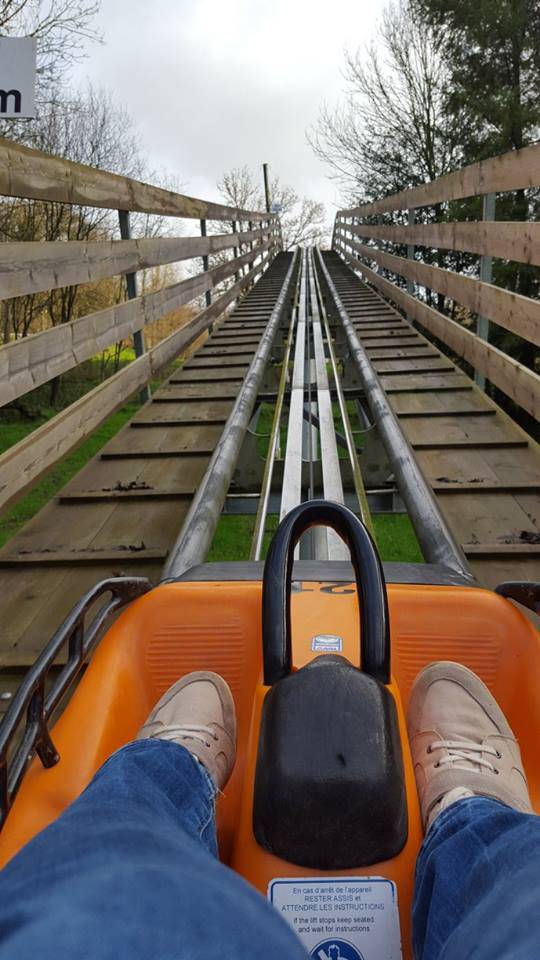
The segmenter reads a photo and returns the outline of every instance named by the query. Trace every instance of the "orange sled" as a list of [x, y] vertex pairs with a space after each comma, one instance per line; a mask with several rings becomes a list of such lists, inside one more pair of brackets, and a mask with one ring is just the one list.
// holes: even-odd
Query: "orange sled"
[[[143, 579], [119, 578], [99, 584], [78, 605], [23, 682], [0, 729], [0, 795], [5, 821], [0, 838], [0, 865], [73, 802], [109, 755], [134, 737], [157, 699], [176, 679], [193, 670], [210, 669], [222, 675], [232, 688], [238, 716], [238, 750], [235, 771], [217, 807], [221, 858], [265, 894], [278, 898], [281, 910], [295, 910], [296, 922], [321, 926], [337, 914], [345, 938], [348, 923], [368, 924], [383, 895], [382, 877], [392, 896], [404, 957], [411, 957], [410, 920], [415, 861], [423, 837], [404, 717], [411, 683], [425, 664], [442, 659], [458, 661], [477, 673], [496, 697], [518, 736], [534, 806], [540, 813], [539, 695], [540, 647], [534, 625], [505, 596], [472, 586], [440, 583], [386, 582], [376, 550], [362, 523], [343, 506], [316, 500], [294, 509], [280, 525], [269, 551], [262, 580], [236, 563], [221, 578], [211, 579], [214, 564], [195, 568], [177, 582], [164, 583], [151, 590]], [[294, 548], [303, 531], [319, 522], [333, 527], [350, 546], [356, 583], [346, 564], [298, 564], [293, 571]], [[131, 601], [101, 639], [64, 712], [48, 733], [47, 720], [82, 669], [106, 616]], [[69, 657], [56, 683], [48, 690], [47, 673], [66, 643]], [[85, 632], [84, 618], [102, 593], [113, 597]], [[363, 909], [352, 913], [347, 905], [357, 890]], [[37, 753], [26, 770], [28, 754]]]

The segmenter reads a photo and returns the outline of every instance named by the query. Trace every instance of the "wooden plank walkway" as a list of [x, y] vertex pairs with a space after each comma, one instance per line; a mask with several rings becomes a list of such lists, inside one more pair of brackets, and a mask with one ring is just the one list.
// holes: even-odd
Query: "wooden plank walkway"
[[540, 447], [511, 418], [479, 389], [469, 377], [370, 287], [360, 280], [334, 251], [322, 255], [343, 304], [377, 373], [420, 464], [438, 499], [440, 507], [462, 547], [479, 582], [492, 588], [504, 580], [531, 580], [540, 578]]
[[135, 416], [67, 486], [0, 551], [0, 711], [6, 704], [1, 692], [12, 690], [25, 667], [31, 664], [70, 609], [86, 590], [103, 578], [122, 574], [146, 576], [158, 581], [164, 562], [186, 516], [193, 495], [205, 471], [281, 289], [293, 254], [280, 253], [249, 293], [189, 361], [174, 373]]

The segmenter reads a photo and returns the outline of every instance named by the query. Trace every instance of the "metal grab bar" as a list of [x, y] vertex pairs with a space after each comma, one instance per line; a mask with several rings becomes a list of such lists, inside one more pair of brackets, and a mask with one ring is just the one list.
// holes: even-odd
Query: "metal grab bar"
[[274, 535], [265, 563], [263, 579], [262, 615], [264, 683], [271, 686], [291, 672], [292, 659], [290, 596], [295, 547], [302, 534], [312, 526], [322, 525], [331, 527], [348, 544], [355, 573], [360, 612], [360, 642], [362, 670], [384, 683], [390, 681], [390, 640], [388, 606], [385, 580], [379, 555], [371, 536], [361, 521], [345, 505], [323, 500], [313, 500], [299, 505], [283, 519]]
[[[119, 577], [104, 580], [93, 587], [79, 600], [25, 676], [0, 725], [0, 828], [4, 823], [30, 759], [37, 753], [45, 767], [54, 766], [60, 758], [49, 733], [48, 724], [52, 714], [81, 671], [86, 659], [97, 642], [103, 625], [119, 609], [149, 591], [152, 585], [146, 577]], [[45, 690], [48, 674], [59, 653], [68, 644], [68, 658], [50, 691]], [[108, 591], [112, 597], [98, 612], [86, 630], [85, 617], [95, 602]], [[8, 754], [26, 714], [26, 724], [20, 742], [9, 761]]]

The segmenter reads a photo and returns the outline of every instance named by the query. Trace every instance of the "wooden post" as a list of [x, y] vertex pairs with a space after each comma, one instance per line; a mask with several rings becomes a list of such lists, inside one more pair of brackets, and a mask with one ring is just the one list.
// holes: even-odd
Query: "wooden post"
[[[496, 193], [488, 193], [483, 196], [483, 221], [495, 221]], [[492, 257], [484, 253], [480, 258], [480, 280], [487, 283], [492, 283]], [[477, 335], [482, 339], [489, 343], [489, 336], [490, 328], [489, 319], [478, 314], [477, 321]], [[486, 381], [485, 376], [475, 370], [474, 380], [482, 390], [485, 390]]]
[[[131, 240], [130, 214], [129, 211], [123, 210], [118, 210], [120, 233], [123, 240]], [[126, 274], [127, 299], [136, 299], [138, 296], [137, 281], [137, 274], [135, 272]], [[145, 354], [146, 350], [143, 330], [133, 332], [133, 341], [136, 358]], [[140, 402], [143, 404], [150, 400], [151, 395], [149, 386], [147, 385], [140, 390], [139, 395]]]
[[266, 210], [269, 214], [271, 211], [271, 199], [269, 179], [268, 168], [268, 164], [263, 162], [263, 174], [264, 182], [265, 198]]
[[[407, 243], [407, 258], [411, 260], [415, 260], [415, 247], [413, 244]], [[409, 226], [414, 225], [416, 212], [415, 208], [408, 208], [408, 222]], [[415, 292], [414, 283], [412, 280], [407, 280], [407, 291], [412, 297]], [[407, 313], [407, 319], [414, 327], [414, 319]]]
[[[236, 221], [231, 221], [232, 234], [236, 233], [237, 225]], [[239, 250], [238, 252], [238, 247], [233, 247], [233, 257], [235, 260], [238, 256]], [[235, 274], [235, 281], [238, 281], [240, 277], [240, 273], [238, 270]]]
[[[202, 237], [207, 237], [206, 223], [206, 219], [200, 219], [200, 232]], [[210, 306], [212, 302], [212, 294], [210, 290], [206, 290], [205, 293], [205, 297], [206, 307]], [[208, 272], [209, 260], [207, 255], [202, 256], [203, 272]]]

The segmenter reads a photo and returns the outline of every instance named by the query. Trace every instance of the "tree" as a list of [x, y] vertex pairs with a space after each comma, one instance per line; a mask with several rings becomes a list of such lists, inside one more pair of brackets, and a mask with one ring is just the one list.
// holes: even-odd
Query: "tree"
[[[321, 243], [326, 234], [324, 205], [299, 194], [291, 187], [282, 184], [277, 176], [271, 181], [270, 190], [272, 203], [278, 209], [281, 223], [284, 249], [289, 250], [298, 245], [313, 245]], [[248, 166], [234, 168], [223, 175], [217, 186], [225, 201], [230, 205], [249, 210], [262, 210], [265, 206], [262, 187]]]
[[421, 17], [427, 28], [437, 30], [441, 45], [441, 51], [447, 62], [450, 82], [445, 100], [445, 112], [459, 128], [462, 162], [470, 162], [513, 149], [519, 149], [540, 136], [540, 6], [537, 0], [444, 0], [411, 0], [411, 8], [415, 16]]
[[[134, 123], [123, 109], [115, 105], [110, 93], [87, 86], [86, 90], [72, 93], [51, 101], [33, 128], [32, 145], [44, 152], [130, 176], [142, 177], [146, 169]], [[103, 209], [61, 203], [8, 199], [0, 203], [0, 237], [7, 241], [37, 240], [46, 241], [74, 240], [87, 242], [117, 235], [118, 223], [116, 213]], [[93, 310], [124, 299], [124, 277], [109, 281], [100, 281], [93, 295], [91, 285], [71, 285], [36, 294], [5, 300], [2, 304], [2, 333], [4, 342], [34, 333], [37, 329], [66, 323]], [[154, 232], [153, 219], [140, 216], [138, 234]], [[59, 396], [60, 378], [55, 378], [51, 383], [51, 403], [55, 404]]]
[[84, 56], [84, 43], [89, 39], [96, 40], [100, 38], [92, 23], [101, 6], [100, 0], [16, 0], [0, 0], [0, 34], [7, 36], [30, 36], [38, 39], [37, 103], [47, 99], [48, 93], [64, 79], [72, 63]]
[[434, 178], [448, 171], [455, 165], [458, 131], [455, 120], [444, 111], [444, 100], [449, 68], [440, 53], [438, 28], [427, 23], [419, 16], [412, 15], [409, 3], [404, 1], [386, 7], [380, 24], [378, 42], [363, 50], [346, 53], [344, 74], [347, 85], [345, 102], [333, 108], [323, 105], [316, 126], [307, 133], [308, 139], [317, 156], [328, 166], [330, 178], [340, 184], [346, 204], [353, 204], [387, 195]]
[[[513, 149], [520, 149], [540, 137], [540, 6], [537, 0], [432, 0], [411, 0], [412, 9], [429, 27], [439, 31], [441, 50], [449, 65], [449, 83], [444, 105], [446, 115], [460, 130], [459, 148], [461, 164], [469, 163]], [[526, 264], [508, 263], [495, 260], [492, 278], [495, 283], [526, 296], [538, 296], [539, 286], [538, 271]], [[539, 191], [520, 190], [497, 198], [496, 216], [498, 220], [525, 220], [537, 218], [539, 208]], [[534, 369], [537, 353], [533, 345], [497, 327], [492, 327], [490, 339], [521, 362]]]

